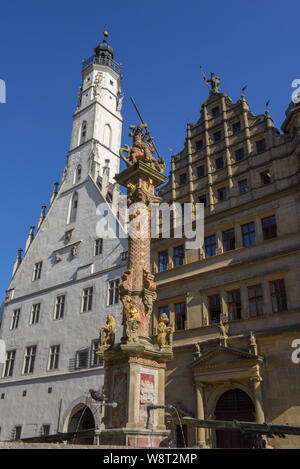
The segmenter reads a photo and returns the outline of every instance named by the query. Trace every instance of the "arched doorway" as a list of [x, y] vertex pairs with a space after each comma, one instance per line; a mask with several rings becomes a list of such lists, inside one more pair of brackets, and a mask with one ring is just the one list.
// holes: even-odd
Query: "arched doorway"
[[[75, 407], [72, 412], [69, 422], [68, 427], [68, 432], [77, 432], [83, 430], [95, 430], [95, 422], [94, 417], [89, 407], [83, 404], [79, 404], [81, 405]], [[87, 437], [80, 435], [71, 440], [70, 443], [81, 444], [93, 444], [94, 440], [94, 436], [87, 436]]]
[[[235, 420], [242, 421], [255, 421], [255, 409], [251, 399], [245, 392], [240, 389], [231, 389], [233, 390], [226, 391], [218, 400], [215, 411], [215, 416], [216, 420], [227, 420], [231, 421]], [[253, 448], [254, 437], [250, 435], [245, 435], [238, 431], [232, 431], [216, 430], [216, 444], [217, 448]]]

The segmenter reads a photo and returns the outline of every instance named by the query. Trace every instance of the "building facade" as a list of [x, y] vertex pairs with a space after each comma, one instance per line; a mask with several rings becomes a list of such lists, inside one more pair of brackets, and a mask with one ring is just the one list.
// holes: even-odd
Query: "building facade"
[[[152, 244], [153, 268], [156, 273], [158, 296], [153, 325], [155, 333], [158, 316], [164, 312], [168, 314], [174, 326], [174, 360], [168, 364], [166, 379], [166, 401], [180, 409], [182, 415], [205, 419], [239, 420], [300, 425], [300, 377], [295, 348], [300, 338], [300, 296], [299, 292], [300, 258], [300, 104], [290, 103], [281, 133], [275, 128], [268, 110], [264, 114], [256, 116], [251, 111], [244, 95], [235, 103], [225, 94], [218, 91], [219, 79], [212, 74], [210, 95], [202, 105], [200, 118], [196, 124], [188, 124], [184, 149], [173, 157], [169, 182], [159, 192], [165, 203], [204, 203], [204, 244], [197, 249], [186, 250], [184, 239], [157, 239]], [[179, 428], [172, 430], [182, 446], [184, 437], [189, 446], [196, 444], [202, 447], [246, 447], [254, 443], [238, 433], [188, 428], [185, 424], [183, 436]], [[299, 436], [269, 439], [268, 444], [275, 448], [299, 448]]]
[[119, 326], [121, 322], [121, 305], [119, 300], [118, 283], [126, 265], [127, 241], [124, 237], [120, 239], [103, 239], [99, 225], [104, 210], [108, 211], [112, 218], [116, 218], [119, 192], [118, 186], [112, 183], [114, 176], [119, 170], [118, 152], [120, 147], [122, 126], [121, 107], [122, 103], [120, 66], [113, 60], [113, 50], [105, 40], [94, 49], [94, 55], [82, 64], [82, 83], [79, 91], [77, 108], [73, 117], [73, 127], [69, 155], [59, 187], [55, 182], [48, 213], [43, 205], [35, 235], [34, 226], [30, 228], [23, 257], [20, 248], [15, 262], [11, 281], [6, 293], [2, 323], [2, 338], [6, 344], [6, 359], [0, 370], [0, 411], [1, 441], [93, 428], [100, 423], [99, 407], [91, 402], [89, 389], [101, 390], [103, 382], [103, 365], [95, 353], [99, 344], [99, 326], [104, 324], [108, 313], [113, 314]]

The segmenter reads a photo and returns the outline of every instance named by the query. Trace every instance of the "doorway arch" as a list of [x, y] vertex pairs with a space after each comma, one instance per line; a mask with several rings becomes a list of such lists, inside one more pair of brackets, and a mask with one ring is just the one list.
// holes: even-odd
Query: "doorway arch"
[[[95, 420], [92, 412], [89, 407], [83, 404], [78, 404], [80, 405], [75, 406], [72, 411], [69, 419], [67, 432], [77, 432], [81, 430], [95, 430]], [[77, 436], [70, 442], [77, 444], [86, 444], [86, 445], [94, 443], [94, 437]]]
[[[255, 408], [251, 399], [247, 393], [238, 388], [231, 389], [223, 393], [218, 400], [215, 409], [215, 416], [216, 420], [224, 420], [231, 421], [235, 420], [242, 421], [255, 421]], [[238, 431], [216, 430], [216, 444], [217, 448], [253, 448], [254, 438], [252, 435], [243, 434]]]

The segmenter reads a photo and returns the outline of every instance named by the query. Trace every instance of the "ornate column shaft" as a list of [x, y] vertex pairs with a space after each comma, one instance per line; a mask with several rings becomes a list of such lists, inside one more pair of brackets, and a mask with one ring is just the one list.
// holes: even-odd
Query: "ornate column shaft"
[[[202, 383], [196, 382], [195, 386], [196, 388], [196, 395], [197, 415], [197, 419], [202, 420], [206, 419], [205, 418], [204, 409], [204, 384]], [[203, 427], [198, 427], [196, 430], [196, 435], [197, 439], [196, 443], [198, 447], [206, 447], [205, 428]]]

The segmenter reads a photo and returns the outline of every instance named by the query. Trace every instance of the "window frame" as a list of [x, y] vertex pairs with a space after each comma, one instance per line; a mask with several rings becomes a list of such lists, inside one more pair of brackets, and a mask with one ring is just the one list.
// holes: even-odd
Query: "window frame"
[[[235, 230], [236, 229], [232, 228], [231, 229], [223, 231], [222, 233], [223, 251], [226, 252], [230, 251], [235, 249]], [[224, 235], [226, 235], [229, 233], [233, 233], [233, 237], [230, 237], [227, 239], [224, 238]], [[229, 249], [225, 249], [226, 243], [227, 242], [229, 242]], [[232, 238], [233, 240], [233, 247], [231, 247], [232, 245]]]
[[18, 328], [19, 324], [21, 309], [22, 308], [18, 308], [14, 310], [13, 311], [11, 319], [10, 330], [13, 330]]
[[[210, 325], [215, 324], [219, 324], [220, 322], [221, 317], [222, 313], [221, 301], [221, 297], [219, 293], [215, 293], [217, 294], [210, 295], [206, 298], [208, 298], [208, 307], [209, 323]], [[218, 320], [213, 320], [213, 317], [215, 314], [218, 307]], [[212, 304], [212, 299], [217, 299], [218, 297], [218, 301], [215, 302], [215, 304]], [[215, 309], [215, 311], [212, 310]]]
[[48, 371], [58, 370], [59, 368], [60, 348], [61, 350], [60, 344], [56, 344], [58, 345], [54, 345], [50, 346], [49, 351], [48, 363], [47, 370]]
[[33, 272], [32, 281], [36, 281], [40, 279], [41, 277], [42, 266], [43, 262], [41, 261], [40, 261], [36, 263], [35, 262]]
[[[169, 252], [167, 248], [166, 250], [158, 252], [158, 272], [162, 272], [167, 270], [169, 262]], [[166, 253], [166, 256], [162, 256], [165, 255]], [[162, 269], [161, 267], [162, 265]]]
[[[250, 246], [255, 245], [256, 241], [256, 235], [255, 224], [254, 222], [251, 222], [241, 225], [241, 231], [243, 243], [243, 247], [247, 247]], [[244, 227], [248, 227], [249, 229], [250, 224], [253, 229], [248, 231], [244, 233], [243, 230]], [[248, 244], [245, 244], [245, 242], [246, 236], [249, 242]], [[254, 242], [253, 239], [253, 234], [254, 236]]]
[[[270, 291], [272, 308], [272, 312], [274, 313], [287, 311], [288, 309], [287, 302], [287, 298], [285, 284], [284, 279], [277, 279], [269, 282]], [[272, 291], [273, 285], [278, 285], [279, 283], [279, 288], [283, 287], [284, 288], [277, 291]], [[274, 304], [274, 298], [276, 299], [277, 305], [276, 307]]]
[[[205, 257], [212, 257], [216, 255], [217, 245], [217, 241], [216, 234], [211, 235], [207, 236], [204, 239], [204, 243]], [[211, 241], [211, 238], [214, 238], [214, 241], [212, 242], [207, 243], [207, 239], [209, 241]], [[210, 255], [207, 250], [207, 249], [211, 250], [211, 251]]]
[[34, 303], [36, 304], [32, 304], [30, 314], [29, 325], [34, 325], [39, 323], [41, 307], [41, 303]]
[[[22, 374], [25, 375], [31, 374], [35, 371], [34, 370], [35, 361], [37, 353], [37, 345], [29, 345], [31, 346], [26, 346], [24, 356], [23, 370]], [[34, 353], [31, 352], [34, 351]]]
[[[16, 349], [6, 350], [6, 356], [5, 361], [3, 365], [2, 377], [5, 378], [14, 376], [13, 375], [14, 367], [16, 355]], [[14, 354], [13, 355], [11, 358], [10, 354]]]
[[101, 255], [103, 250], [103, 238], [98, 238], [94, 240], [94, 257]]
[[91, 287], [87, 287], [83, 289], [82, 295], [81, 306], [81, 313], [85, 313], [91, 311], [92, 311], [93, 301], [93, 297], [94, 289], [92, 285]]
[[[235, 289], [227, 292], [228, 313], [229, 319], [232, 320], [237, 320], [242, 319], [242, 306], [240, 289]], [[230, 296], [231, 294], [232, 298], [230, 300]]]
[[[186, 328], [186, 302], [184, 301], [177, 303], [174, 305], [175, 311], [175, 319], [174, 323], [175, 327], [175, 331], [181, 330], [185, 330]], [[181, 311], [177, 312], [177, 310], [178, 309]], [[178, 327], [178, 325], [182, 326], [183, 327]]]
[[[261, 316], [264, 314], [263, 293], [262, 284], [255, 284], [247, 287], [248, 291], [248, 297], [249, 313], [249, 318]], [[251, 303], [255, 304], [255, 315], [252, 314], [251, 309]], [[251, 289], [255, 289], [254, 294], [254, 296], [250, 297], [250, 291]], [[260, 291], [259, 295], [257, 291], [259, 287]]]
[[176, 246], [174, 246], [173, 251], [173, 261], [174, 267], [177, 267], [184, 264], [185, 254], [185, 248], [183, 243], [182, 245]]
[[[262, 229], [263, 236], [263, 240], [267, 240], [269, 239], [276, 238], [277, 236], [277, 227], [276, 216], [274, 215], [270, 215], [272, 216], [265, 217], [261, 219]], [[273, 224], [269, 224], [266, 226], [264, 226], [264, 221], [266, 224], [268, 219], [269, 220], [271, 219], [275, 220]]]
[[112, 306], [119, 303], [120, 297], [119, 290], [120, 280], [118, 277], [117, 279], [113, 279], [108, 281], [108, 291], [107, 302], [107, 306]]

